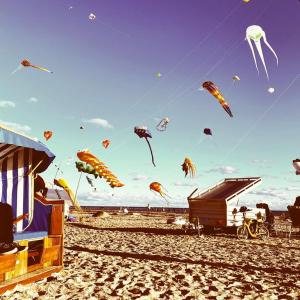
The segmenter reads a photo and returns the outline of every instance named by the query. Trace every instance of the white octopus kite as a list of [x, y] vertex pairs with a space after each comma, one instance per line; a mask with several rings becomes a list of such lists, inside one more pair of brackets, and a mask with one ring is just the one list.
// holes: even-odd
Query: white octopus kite
[[261, 46], [261, 38], [262, 38], [264, 42], [274, 55], [276, 57], [277, 65], [278, 67], [278, 58], [275, 52], [268, 42], [267, 43], [266, 35], [262, 28], [260, 26], [256, 25], [252, 25], [247, 28], [246, 33], [246, 39], [248, 42], [251, 49], [255, 64], [257, 70], [259, 74], [259, 72], [254, 51], [251, 41], [251, 40], [254, 41], [257, 50], [264, 67], [268, 80], [269, 78], [268, 73], [264, 59], [264, 57]]

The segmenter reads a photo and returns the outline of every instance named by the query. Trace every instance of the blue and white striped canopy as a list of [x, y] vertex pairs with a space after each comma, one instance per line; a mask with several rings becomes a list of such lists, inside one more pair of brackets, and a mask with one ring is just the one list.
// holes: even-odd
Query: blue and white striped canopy
[[34, 140], [21, 134], [19, 134], [0, 125], [0, 201], [11, 205], [13, 209], [13, 216], [15, 218], [28, 212], [30, 218], [21, 221], [17, 223], [17, 232], [20, 232], [26, 229], [30, 224], [33, 216], [34, 186], [33, 172], [36, 173], [44, 172], [55, 157], [49, 150], [48, 148], [41, 143]]
[[36, 173], [40, 173], [47, 169], [51, 162], [54, 160], [55, 156], [45, 145], [40, 142], [33, 139], [22, 134], [9, 129], [2, 125], [0, 125], [0, 161], [6, 157], [13, 155], [14, 152], [18, 151], [23, 148], [33, 149], [32, 166]]

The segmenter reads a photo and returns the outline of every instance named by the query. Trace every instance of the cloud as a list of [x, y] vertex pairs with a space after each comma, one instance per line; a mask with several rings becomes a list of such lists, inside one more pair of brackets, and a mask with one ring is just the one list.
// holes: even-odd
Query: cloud
[[233, 167], [229, 166], [222, 166], [220, 167], [214, 168], [207, 171], [207, 173], [213, 173], [230, 174], [236, 173], [239, 171]]
[[31, 129], [32, 128], [27, 125], [23, 125], [18, 123], [10, 122], [8, 122], [0, 120], [0, 123], [16, 131], [23, 132], [29, 132]]
[[104, 128], [113, 128], [113, 126], [106, 120], [99, 118], [94, 118], [87, 120], [83, 120], [83, 122], [92, 124], [97, 125]]
[[285, 190], [288, 191], [300, 191], [300, 187], [294, 186], [289, 186], [291, 187], [286, 187]]
[[16, 105], [15, 103], [11, 101], [7, 101], [1, 100], [0, 103], [0, 107], [5, 108], [5, 107], [9, 107], [13, 108], [17, 106]]
[[[106, 206], [122, 206], [124, 207], [129, 206], [133, 206], [146, 207], [149, 203], [153, 208], [154, 206], [161, 207], [166, 206], [166, 202], [159, 194], [155, 194], [148, 190], [142, 193], [138, 192], [132, 192], [125, 190], [99, 190], [91, 192], [82, 193], [77, 196], [81, 205]], [[170, 200], [170, 207], [187, 207], [188, 203], [186, 199], [186, 195], [177, 195], [171, 194], [172, 198]]]
[[174, 182], [173, 185], [175, 186], [188, 187], [192, 187], [197, 186], [197, 183], [191, 182], [186, 182], [176, 181], [178, 182]]
[[35, 103], [39, 101], [36, 97], [30, 97], [28, 100], [28, 102], [33, 103]]
[[132, 180], [137, 181], [143, 181], [149, 179], [149, 177], [145, 175], [142, 175], [139, 174], [135, 175], [132, 179]]
[[271, 168], [271, 166], [272, 162], [269, 160], [264, 159], [262, 160], [258, 159], [254, 159], [250, 162], [257, 165], [262, 168]]

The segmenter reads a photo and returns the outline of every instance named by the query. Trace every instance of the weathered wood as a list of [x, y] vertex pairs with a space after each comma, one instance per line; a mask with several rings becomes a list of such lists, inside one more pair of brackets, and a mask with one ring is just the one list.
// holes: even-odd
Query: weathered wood
[[58, 259], [60, 250], [60, 245], [56, 245], [48, 248], [44, 248], [41, 259], [41, 263], [43, 264], [48, 262], [52, 262]]
[[53, 273], [59, 272], [63, 268], [60, 266], [52, 266], [46, 268], [40, 269], [20, 276], [0, 283], [0, 295], [4, 293], [6, 291], [12, 289], [18, 284], [28, 284], [33, 282], [38, 281], [49, 276]]
[[0, 258], [0, 274], [3, 274], [14, 270], [16, 265], [17, 257], [17, 255], [15, 254], [9, 254], [5, 255], [1, 255]]
[[49, 234], [52, 235], [62, 235], [63, 233], [63, 206], [61, 205], [53, 205], [52, 207], [51, 222], [51, 226], [49, 230]]

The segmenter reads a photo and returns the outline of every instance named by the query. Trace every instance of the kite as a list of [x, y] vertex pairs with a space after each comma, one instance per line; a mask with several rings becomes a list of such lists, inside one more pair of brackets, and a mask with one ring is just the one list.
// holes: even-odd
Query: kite
[[96, 15], [92, 13], [90, 13], [89, 18], [91, 20], [95, 20], [96, 19]]
[[31, 64], [30, 61], [26, 60], [23, 60], [21, 63], [22, 66], [25, 67], [30, 67], [38, 69], [49, 73], [53, 73], [53, 72], [43, 67], [38, 66], [34, 65]]
[[167, 198], [170, 198], [170, 196], [165, 193], [167, 192], [164, 188], [159, 182], [152, 182], [149, 186], [150, 190], [151, 190], [160, 194], [160, 196], [166, 200], [167, 204], [169, 204], [169, 202]]
[[243, 2], [247, 3], [251, 1], [249, 0], [243, 0]]
[[165, 131], [167, 128], [167, 126], [170, 121], [168, 117], [163, 118], [161, 121], [160, 121], [156, 127], [157, 130], [160, 131]]
[[248, 42], [254, 59], [255, 65], [258, 73], [259, 75], [259, 71], [258, 69], [255, 55], [251, 40], [254, 41], [257, 50], [264, 67], [268, 79], [270, 78], [269, 77], [265, 62], [263, 53], [261, 45], [261, 38], [262, 38], [264, 42], [274, 55], [276, 59], [277, 63], [277, 67], [278, 65], [278, 58], [275, 52], [268, 42], [267, 43], [266, 35], [262, 28], [260, 26], [256, 25], [251, 25], [253, 26], [249, 26], [246, 30], [246, 38], [245, 38]]
[[182, 167], [182, 169], [185, 173], [185, 178], [189, 173], [190, 177], [195, 177], [196, 169], [195, 165], [193, 163], [190, 158], [186, 157], [183, 164], [181, 165]]
[[80, 129], [83, 130], [85, 128], [82, 126], [80, 126]]
[[93, 180], [87, 176], [86, 177], [87, 181], [90, 185], [90, 186], [94, 188], [94, 191], [96, 191], [96, 188], [94, 187]]
[[162, 77], [162, 74], [159, 72], [157, 72], [156, 75], [158, 78]]
[[203, 131], [204, 134], [207, 135], [208, 135], [212, 136], [212, 132], [210, 128], [205, 128]]
[[53, 133], [52, 131], [44, 131], [44, 136], [47, 142], [51, 137], [52, 137]]
[[233, 117], [232, 113], [227, 102], [226, 102], [224, 98], [220, 92], [218, 88], [213, 82], [209, 81], [202, 83], [202, 87], [212, 94], [219, 102], [222, 106], [224, 110], [228, 113], [230, 117]]
[[70, 198], [73, 205], [74, 206], [79, 210], [82, 210], [79, 203], [74, 195], [74, 194], [68, 183], [65, 179], [61, 178], [59, 179], [54, 179], [54, 184], [62, 188], [66, 191]]
[[268, 91], [271, 95], [272, 94], [275, 92], [275, 89], [271, 87], [268, 89]]
[[231, 78], [235, 81], [233, 82], [237, 81], [241, 81], [240, 80], [239, 76], [235, 75]]
[[294, 167], [296, 171], [296, 175], [300, 175], [300, 159], [297, 159], [293, 160], [293, 167]]
[[99, 175], [97, 172], [92, 166], [88, 165], [85, 163], [78, 161], [80, 162], [76, 161], [78, 162], [75, 162], [76, 167], [78, 171], [78, 172], [82, 172], [92, 175], [94, 175], [95, 179], [97, 179]]
[[110, 141], [108, 140], [104, 140], [103, 139], [102, 144], [105, 149], [107, 149], [110, 144]]
[[153, 165], [156, 166], [154, 162], [154, 159], [152, 149], [150, 144], [148, 140], [148, 138], [152, 138], [152, 136], [150, 132], [147, 128], [148, 127], [143, 126], [143, 127], [136, 126], [135, 128], [134, 126], [134, 132], [141, 138], [145, 138], [149, 147], [151, 153], [152, 161]]
[[106, 166], [96, 157], [87, 150], [77, 152], [77, 156], [81, 161], [85, 162], [93, 168], [95, 169], [101, 179], [103, 177], [109, 183], [112, 188], [116, 187], [120, 187], [124, 186], [124, 184], [120, 182], [116, 176], [112, 174]]

